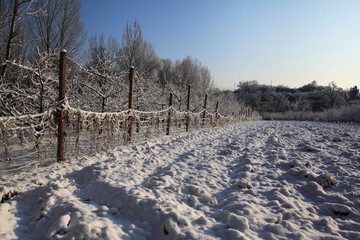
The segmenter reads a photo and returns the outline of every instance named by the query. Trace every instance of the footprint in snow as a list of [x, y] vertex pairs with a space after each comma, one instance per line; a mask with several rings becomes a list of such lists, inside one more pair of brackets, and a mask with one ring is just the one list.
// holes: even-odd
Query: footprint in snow
[[249, 189], [253, 188], [253, 185], [252, 185], [250, 180], [248, 179], [242, 179], [238, 181], [234, 184], [234, 187], [237, 187], [243, 189]]
[[304, 146], [303, 147], [305, 151], [310, 152], [319, 152], [320, 150], [320, 149], [316, 147], [311, 145], [312, 144], [306, 143], [302, 145]]
[[359, 212], [355, 209], [346, 205], [337, 203], [332, 203], [326, 202], [320, 206], [320, 212], [327, 214], [334, 217], [345, 217], [351, 215], [355, 215], [358, 217], [360, 216]]
[[338, 182], [337, 181], [333, 175], [329, 173], [325, 173], [320, 175], [315, 178], [315, 181], [325, 189], [326, 188], [331, 187], [337, 185]]
[[254, 171], [254, 167], [250, 164], [245, 164], [242, 168], [241, 170], [244, 172], [246, 172], [253, 173]]
[[186, 191], [189, 194], [197, 197], [204, 202], [205, 202], [212, 205], [218, 203], [216, 198], [211, 197], [205, 190], [201, 189], [200, 188], [196, 186], [190, 185], [191, 186], [187, 186]]

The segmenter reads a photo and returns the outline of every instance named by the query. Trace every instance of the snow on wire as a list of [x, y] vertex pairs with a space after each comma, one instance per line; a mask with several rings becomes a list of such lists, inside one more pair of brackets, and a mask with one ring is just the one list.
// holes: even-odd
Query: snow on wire
[[[253, 120], [257, 120], [251, 114], [234, 117], [226, 117], [218, 113], [211, 113], [206, 110], [195, 113], [178, 111], [172, 107], [159, 111], [155, 111], [147, 112], [143, 111], [129, 110], [118, 112], [107, 112], [103, 113], [87, 111], [73, 108], [65, 101], [62, 108], [65, 113], [66, 130], [65, 143], [65, 156], [68, 161], [75, 158], [79, 158], [86, 155], [109, 150], [127, 144], [155, 137], [167, 135], [167, 133], [174, 134], [186, 132], [187, 124], [190, 132], [198, 129], [211, 127], [222, 126], [242, 121]], [[51, 163], [56, 161], [57, 134], [57, 122], [59, 109], [52, 108], [42, 114], [25, 115], [14, 117], [0, 117], [0, 173], [15, 171], [30, 165], [42, 165]]]

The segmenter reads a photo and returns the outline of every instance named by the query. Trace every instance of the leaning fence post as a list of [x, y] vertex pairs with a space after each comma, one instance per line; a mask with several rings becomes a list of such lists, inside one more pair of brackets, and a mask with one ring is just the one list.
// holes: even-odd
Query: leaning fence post
[[167, 123], [167, 130], [166, 135], [170, 135], [170, 131], [171, 119], [171, 113], [172, 101], [173, 95], [174, 94], [170, 93], [169, 104], [168, 120]]
[[[133, 104], [134, 86], [134, 67], [132, 66], [130, 66], [129, 71], [129, 104], [128, 109], [129, 107], [129, 112], [132, 113], [133, 108]], [[127, 142], [131, 142], [132, 134], [132, 119], [131, 113], [128, 118], [128, 127]]]
[[208, 94], [205, 94], [204, 106], [203, 119], [203, 123], [205, 127], [205, 122], [206, 112], [207, 102]]
[[59, 106], [58, 115], [58, 139], [57, 158], [57, 162], [61, 162], [65, 160], [65, 114], [63, 106], [66, 96], [66, 50], [62, 50], [60, 54], [59, 67], [59, 91], [58, 108]]
[[190, 117], [190, 96], [191, 86], [189, 83], [188, 87], [188, 91], [187, 102], [187, 118], [186, 129], [187, 133], [189, 131]]

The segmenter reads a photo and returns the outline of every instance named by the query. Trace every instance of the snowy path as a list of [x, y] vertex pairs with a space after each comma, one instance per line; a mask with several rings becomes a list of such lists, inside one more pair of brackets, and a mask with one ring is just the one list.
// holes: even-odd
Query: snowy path
[[225, 128], [204, 130], [177, 137], [157, 139], [132, 146], [124, 147], [111, 153], [101, 154], [79, 161], [42, 168], [1, 179], [0, 192], [17, 191], [18, 195], [0, 204], [0, 239], [360, 239], [360, 125], [301, 122], [251, 122]]

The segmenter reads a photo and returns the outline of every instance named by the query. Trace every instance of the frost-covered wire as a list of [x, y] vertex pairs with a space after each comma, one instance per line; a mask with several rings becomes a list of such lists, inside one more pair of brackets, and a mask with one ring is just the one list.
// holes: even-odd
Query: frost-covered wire
[[68, 160], [90, 154], [115, 148], [119, 146], [141, 140], [165, 135], [169, 128], [171, 134], [195, 130], [201, 128], [222, 126], [239, 121], [251, 120], [252, 115], [244, 116], [224, 116], [218, 113], [212, 113], [207, 110], [203, 110], [195, 113], [178, 111], [172, 106], [162, 110], [156, 111], [149, 111], [129, 110], [117, 112], [99, 112], [87, 111], [71, 107], [65, 98], [55, 109], [54, 107], [43, 113], [18, 116], [4, 117], [0, 117], [0, 169], [18, 169], [35, 164], [33, 159], [38, 164], [53, 162], [56, 160], [57, 133], [58, 111], [64, 112], [66, 126], [65, 153]]

